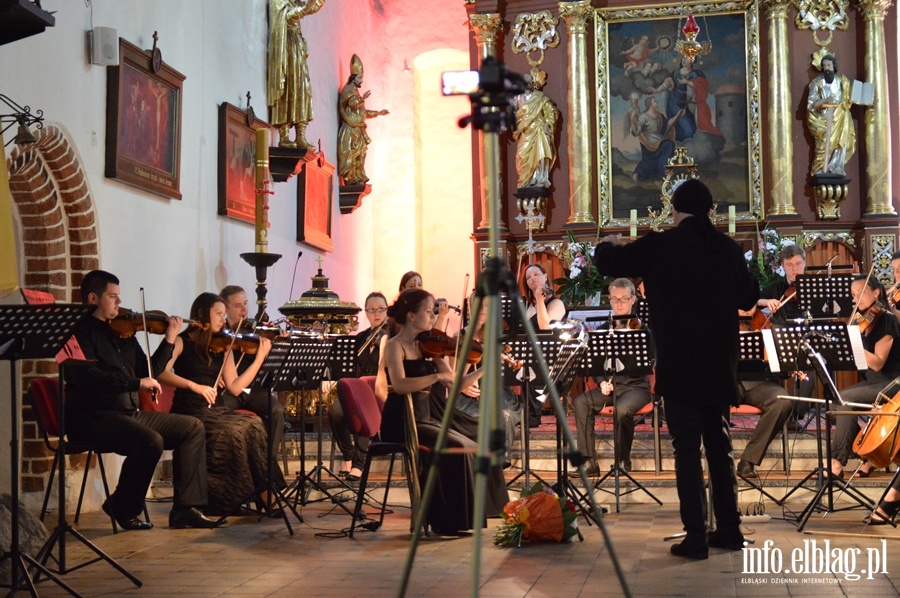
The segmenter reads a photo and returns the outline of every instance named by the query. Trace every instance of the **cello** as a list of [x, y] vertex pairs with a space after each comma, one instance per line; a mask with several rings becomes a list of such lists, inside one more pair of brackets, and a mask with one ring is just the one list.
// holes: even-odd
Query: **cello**
[[900, 416], [883, 414], [900, 414], [900, 377], [894, 379], [891, 383], [879, 392], [878, 399], [871, 409], [883, 413], [873, 415], [869, 421], [860, 431], [853, 443], [852, 450], [862, 458], [866, 460], [876, 469], [886, 467], [892, 462], [900, 464]]

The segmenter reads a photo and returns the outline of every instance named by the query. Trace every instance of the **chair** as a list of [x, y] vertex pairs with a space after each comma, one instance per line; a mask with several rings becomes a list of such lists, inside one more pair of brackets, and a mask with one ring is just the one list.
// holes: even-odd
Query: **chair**
[[[55, 453], [40, 514], [41, 521], [45, 516], [59, 460], [58, 444], [54, 444], [49, 438], [59, 436], [59, 383], [57, 378], [37, 378], [32, 380], [29, 393], [37, 424], [47, 449]], [[74, 522], [78, 522], [93, 454], [98, 455], [98, 463], [105, 495], [108, 500], [110, 493], [104, 463], [99, 451], [93, 443], [86, 441], [65, 440], [64, 453], [68, 455], [87, 453], [87, 458], [77, 505]], [[111, 518], [114, 534], [119, 531], [114, 518]], [[149, 522], [149, 516], [145, 505], [144, 510], [145, 518]]]
[[[357, 495], [357, 499], [349, 534], [352, 539], [357, 521], [362, 514], [362, 507], [373, 458], [379, 456], [390, 456], [388, 475], [377, 528], [383, 524], [395, 459], [398, 454], [403, 458], [412, 507], [412, 521], [415, 521], [418, 503], [418, 478], [415, 474], [417, 454], [413, 454], [409, 445], [418, 446], [417, 438], [414, 427], [408, 435], [413, 439], [406, 443], [384, 442], [376, 439], [369, 445]], [[365, 437], [372, 438], [378, 435], [381, 425], [381, 411], [372, 387], [367, 381], [359, 378], [342, 378], [337, 383], [338, 395], [353, 433]]]
[[[661, 446], [660, 423], [659, 410], [661, 399], [655, 393], [655, 374], [649, 374], [651, 402], [638, 410], [635, 414], [635, 418], [640, 419], [648, 414], [652, 414], [653, 441], [655, 473], [658, 477], [661, 473]], [[613, 406], [609, 405], [601, 409], [598, 413], [599, 416], [613, 418]], [[612, 426], [615, 427], [615, 421]]]
[[[786, 476], [790, 476], [790, 455], [788, 443], [789, 433], [786, 421], [782, 428], [781, 438], [782, 442], [782, 457], [783, 465]], [[762, 413], [762, 409], [744, 404], [731, 407], [731, 416], [760, 416]]]

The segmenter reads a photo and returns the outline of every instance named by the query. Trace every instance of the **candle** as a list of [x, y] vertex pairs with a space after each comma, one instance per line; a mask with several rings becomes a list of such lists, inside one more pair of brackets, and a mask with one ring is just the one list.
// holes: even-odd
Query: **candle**
[[728, 210], [728, 231], [730, 235], [734, 235], [735, 233], [736, 209], [734, 205], [729, 205]]
[[634, 240], [637, 236], [637, 210], [633, 208], [630, 212], [630, 238]]
[[255, 252], [260, 253], [267, 253], [267, 206], [269, 166], [268, 143], [268, 128], [261, 128], [256, 130], [256, 186], [255, 209]]

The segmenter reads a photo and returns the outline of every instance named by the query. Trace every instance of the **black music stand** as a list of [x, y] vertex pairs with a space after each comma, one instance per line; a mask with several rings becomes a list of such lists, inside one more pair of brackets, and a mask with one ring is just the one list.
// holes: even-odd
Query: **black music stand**
[[853, 275], [848, 273], [840, 274], [832, 274], [829, 269], [829, 274], [804, 274], [798, 275], [796, 280], [798, 304], [803, 313], [814, 319], [834, 319], [851, 316], [854, 305], [850, 290]]
[[[522, 452], [522, 470], [507, 483], [507, 487], [511, 486], [515, 481], [524, 476], [524, 486], [528, 489], [531, 485], [530, 478], [532, 476], [546, 486], [551, 486], [530, 467], [530, 427], [529, 404], [531, 400], [532, 389], [531, 382], [536, 376], [532, 367], [535, 363], [535, 348], [526, 337], [522, 336], [506, 342], [511, 349], [509, 356], [515, 361], [522, 362], [522, 367], [517, 371], [504, 366], [503, 370], [504, 384], [508, 386], [522, 385], [522, 403], [523, 414], [521, 422]], [[538, 348], [548, 362], [554, 360], [560, 348], [560, 341], [551, 334], [540, 334]], [[511, 305], [508, 299], [504, 296], [502, 306], [507, 307]]]
[[[739, 380], [765, 380], [769, 378], [771, 372], [765, 358], [765, 346], [762, 331], [740, 331], [739, 336], [739, 345], [738, 376]], [[736, 471], [736, 475], [748, 485], [770, 499], [778, 506], [782, 506], [784, 499], [778, 499], [764, 489], [763, 484], [747, 477]], [[739, 491], [749, 490], [745, 488]]]
[[[799, 328], [775, 328], [762, 331], [772, 372], [784, 371], [813, 370], [824, 385], [824, 401], [826, 417], [830, 409], [831, 400], [840, 405], [845, 404], [828, 370], [826, 363], [835, 371], [851, 371], [866, 369], [858, 327], [847, 327], [843, 322], [820, 322]], [[797, 517], [798, 531], [802, 531], [814, 511], [834, 512], [858, 508], [869, 508], [873, 505], [866, 496], [854, 488], [850, 482], [842, 480], [831, 473], [830, 463], [832, 458], [830, 424], [824, 438], [824, 449], [820, 414], [821, 404], [817, 403], [816, 431], [817, 443], [817, 470], [809, 473], [782, 498], [782, 505], [797, 490], [805, 487], [806, 482], [815, 476], [817, 490], [813, 498]], [[859, 504], [838, 509], [834, 505], [834, 490], [835, 486]], [[827, 504], [821, 504], [827, 492]]]
[[[599, 330], [588, 334], [588, 346], [577, 373], [581, 376], [600, 377], [611, 377], [615, 375], [644, 376], [652, 373], [654, 359], [648, 330], [644, 328], [636, 330], [614, 330], [614, 322], [618, 320], [632, 320], [632, 316], [614, 316], [609, 319], [610, 327], [606, 330]], [[661, 506], [663, 503], [621, 466], [618, 438], [619, 434], [617, 413], [618, 407], [619, 384], [613, 384], [613, 449], [614, 459], [609, 471], [602, 476], [595, 482], [593, 489], [615, 494], [616, 512], [620, 512], [620, 496], [641, 490]], [[624, 491], [621, 490], [620, 479], [622, 475], [631, 481], [634, 487]], [[603, 488], [602, 484], [612, 476], [614, 481], [613, 491]]]
[[[24, 358], [33, 359], [53, 357], [65, 343], [79, 323], [94, 310], [96, 306], [68, 304], [49, 304], [45, 305], [20, 305], [0, 306], [0, 359], [10, 361], [11, 446], [10, 450], [11, 502], [11, 536], [9, 550], [3, 552], [0, 563], [10, 558], [10, 583], [1, 586], [10, 588], [9, 596], [26, 587], [32, 596], [37, 596], [36, 586], [28, 570], [28, 564], [73, 596], [79, 595], [35, 558], [22, 552], [19, 545], [19, 430], [21, 420], [16, 373], [16, 361]], [[116, 564], [113, 560], [103, 555], [111, 564], [130, 577], [139, 587], [141, 583]], [[101, 555], [99, 550], [83, 538], [79, 538]]]

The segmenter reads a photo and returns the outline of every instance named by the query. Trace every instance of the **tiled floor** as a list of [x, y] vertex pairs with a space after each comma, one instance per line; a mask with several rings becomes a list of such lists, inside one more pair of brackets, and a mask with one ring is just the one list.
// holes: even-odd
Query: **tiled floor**
[[[282, 521], [244, 517], [231, 518], [227, 528], [216, 530], [170, 530], [165, 527], [167, 504], [150, 504], [155, 530], [112, 534], [107, 519], [96, 513], [84, 515], [77, 528], [144, 583], [139, 589], [104, 562], [65, 575], [64, 580], [84, 596], [222, 596], [396, 596], [409, 546], [409, 508], [397, 507], [380, 531], [358, 533], [354, 539], [316, 536], [320, 533], [336, 533], [349, 525], [349, 515], [324, 503], [313, 503], [303, 508], [304, 523], [295, 525], [295, 536], [289, 536]], [[791, 556], [794, 549], [829, 549], [831, 563], [837, 560], [858, 573], [867, 568], [868, 549], [887, 557], [881, 573], [851, 581], [842, 572], [805, 575], [746, 572], [745, 554], [713, 549], [707, 561], [688, 561], [671, 556], [663, 536], [680, 531], [677, 505], [630, 504], [603, 519], [633, 596], [898, 596], [900, 587], [900, 530], [884, 527], [863, 529], [859, 510], [814, 516], [803, 535], [782, 518], [781, 509], [771, 506], [769, 522], [744, 525], [756, 548], [771, 540], [767, 562], [777, 565], [776, 555], [782, 555], [782, 570], [793, 566]], [[501, 549], [492, 545], [490, 531], [482, 537], [480, 596], [622, 596], [611, 559], [611, 553], [599, 530], [580, 521], [585, 541], [568, 544], [534, 544], [515, 549]], [[474, 545], [471, 536], [454, 539], [425, 539], [420, 544], [408, 589], [409, 596], [463, 596], [469, 594]], [[67, 544], [70, 567], [87, 555], [86, 549], [71, 539]], [[42, 596], [64, 595], [63, 591], [49, 582], [38, 586]], [[889, 540], [840, 535], [868, 532], [889, 535]], [[391, 498], [406, 498], [401, 490]], [[812, 558], [799, 560], [812, 567]]]

